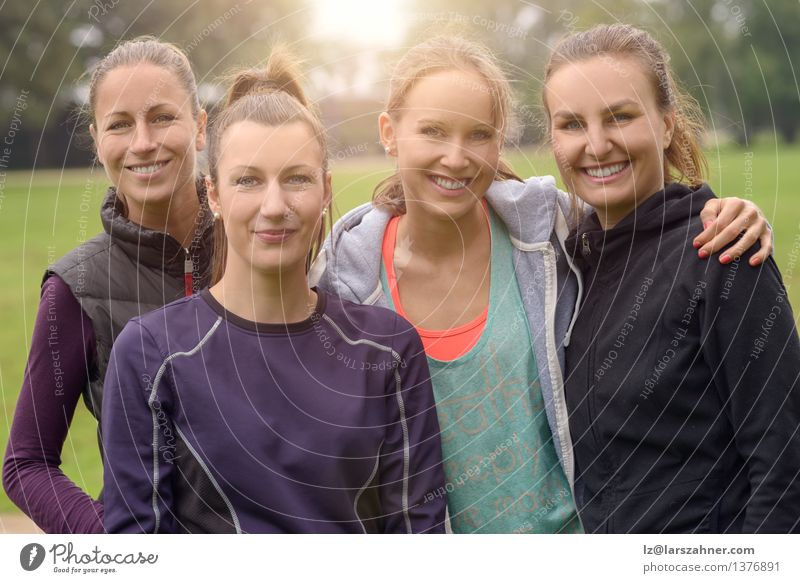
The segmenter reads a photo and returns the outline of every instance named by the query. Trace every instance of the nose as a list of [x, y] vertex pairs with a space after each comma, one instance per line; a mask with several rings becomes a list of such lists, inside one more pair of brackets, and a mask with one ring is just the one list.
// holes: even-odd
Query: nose
[[441, 161], [442, 165], [456, 171], [462, 170], [468, 167], [470, 162], [463, 144], [458, 140], [451, 140], [453, 141], [443, 142], [442, 146], [444, 150], [442, 154]]
[[601, 124], [592, 124], [585, 129], [586, 144], [585, 149], [586, 154], [599, 160], [609, 153], [612, 148], [610, 136], [606, 128]]
[[156, 149], [156, 143], [154, 139], [154, 133], [147, 123], [141, 121], [136, 123], [134, 131], [134, 135], [130, 146], [130, 150], [132, 153], [139, 154], [149, 152]]
[[291, 207], [287, 202], [286, 193], [277, 179], [270, 182], [264, 192], [259, 211], [262, 217], [272, 223], [282, 223], [291, 211]]

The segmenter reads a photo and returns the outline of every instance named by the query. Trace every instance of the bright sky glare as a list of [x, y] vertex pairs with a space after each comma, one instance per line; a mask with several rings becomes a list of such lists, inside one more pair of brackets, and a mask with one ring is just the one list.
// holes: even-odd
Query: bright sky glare
[[380, 48], [386, 48], [402, 42], [408, 16], [404, 12], [406, 0], [313, 0], [315, 16], [314, 27], [316, 35], [332, 40], [344, 40], [351, 41], [359, 45]]

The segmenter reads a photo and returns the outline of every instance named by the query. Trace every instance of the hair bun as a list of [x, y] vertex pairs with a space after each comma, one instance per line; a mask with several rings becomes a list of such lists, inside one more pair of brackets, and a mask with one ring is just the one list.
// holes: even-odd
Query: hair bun
[[309, 102], [300, 82], [301, 76], [297, 60], [284, 48], [277, 48], [272, 51], [264, 67], [247, 69], [236, 74], [228, 92], [225, 105], [227, 107], [243, 97], [256, 94], [267, 94], [277, 92], [284, 92], [292, 96], [305, 107], [309, 107]]

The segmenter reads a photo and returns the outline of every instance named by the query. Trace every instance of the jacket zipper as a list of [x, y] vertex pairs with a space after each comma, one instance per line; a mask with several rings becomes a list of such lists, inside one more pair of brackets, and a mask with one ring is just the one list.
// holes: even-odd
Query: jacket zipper
[[194, 266], [188, 249], [184, 247], [185, 254], [186, 254], [184, 262], [184, 293], [187, 297], [192, 295], [194, 290], [194, 283], [193, 276]]
[[582, 252], [583, 256], [589, 256], [591, 253], [591, 248], [586, 231], [581, 236], [582, 248]]

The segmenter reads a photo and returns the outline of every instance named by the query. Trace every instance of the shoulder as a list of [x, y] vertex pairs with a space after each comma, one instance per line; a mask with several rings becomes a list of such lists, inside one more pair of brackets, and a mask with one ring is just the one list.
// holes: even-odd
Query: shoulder
[[397, 346], [411, 339], [419, 338], [418, 334], [413, 325], [392, 309], [371, 305], [360, 304], [349, 301], [328, 293], [326, 297], [326, 314], [346, 337], [352, 341], [363, 340], [368, 340], [384, 346]]
[[218, 318], [200, 294], [185, 297], [130, 320], [114, 344], [119, 344], [121, 340], [129, 341], [132, 336], [137, 343], [147, 341], [159, 347], [159, 351], [165, 354], [192, 350], [211, 329]]
[[63, 278], [69, 275], [72, 271], [87, 267], [84, 264], [97, 262], [98, 257], [101, 257], [108, 253], [109, 248], [113, 245], [113, 241], [107, 233], [103, 232], [86, 241], [63, 256], [47, 268], [45, 279], [50, 275], [55, 273]]
[[526, 243], [548, 241], [555, 227], [557, 213], [564, 213], [569, 204], [568, 196], [558, 189], [553, 176], [534, 176], [523, 181], [511, 180], [497, 181], [493, 182], [486, 194], [486, 199], [506, 226], [512, 237]]

